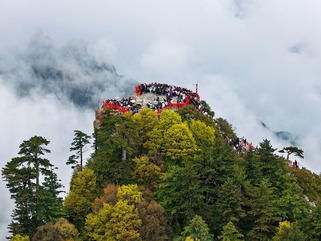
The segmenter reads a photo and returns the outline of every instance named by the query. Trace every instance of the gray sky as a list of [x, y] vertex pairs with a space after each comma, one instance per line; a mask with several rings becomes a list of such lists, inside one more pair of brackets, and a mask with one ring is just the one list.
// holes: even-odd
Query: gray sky
[[[296, 144], [305, 151], [305, 160], [299, 160], [300, 164], [318, 173], [321, 171], [319, 160], [321, 153], [321, 114], [319, 110], [321, 105], [321, 26], [321, 2], [317, 0], [254, 0], [156, 0], [82, 1], [2, 0], [0, 4], [0, 108], [1, 114], [0, 161], [1, 167], [17, 154], [20, 143], [34, 135], [42, 135], [51, 141], [49, 148], [53, 151], [48, 158], [60, 168], [58, 174], [67, 186], [72, 171], [64, 166], [73, 136], [73, 130], [79, 129], [91, 135], [94, 111], [89, 109], [84, 110], [73, 106], [69, 99], [57, 94], [61, 90], [61, 86], [54, 92], [44, 92], [34, 89], [24, 97], [17, 95], [17, 88], [27, 81], [30, 85], [34, 80], [27, 70], [33, 62], [33, 53], [39, 51], [38, 44], [45, 43], [43, 57], [47, 64], [53, 59], [58, 67], [76, 76], [71, 86], [86, 85], [99, 86], [103, 83], [108, 86], [99, 95], [94, 101], [98, 101], [102, 98], [112, 98], [123, 94], [125, 86], [121, 84], [116, 88], [112, 83], [104, 83], [105, 74], [92, 73], [94, 77], [88, 79], [86, 73], [81, 73], [81, 63], [75, 63], [75, 59], [66, 57], [64, 50], [71, 46], [87, 64], [92, 58], [98, 63], [104, 63], [108, 66], [114, 65], [117, 71], [115, 81], [125, 84], [131, 79], [141, 82], [162, 82], [182, 86], [192, 90], [198, 81], [200, 97], [210, 104], [217, 117], [222, 117], [231, 122], [239, 136], [244, 136], [256, 145], [265, 138], [271, 139], [274, 147], [281, 148], [290, 144], [277, 139], [270, 131], [288, 131], [297, 137]], [[0, 222], [8, 223], [10, 219], [10, 210], [13, 206], [2, 180], [0, 188], [3, 193]], [[263, 121], [271, 130], [263, 129], [258, 121]], [[50, 43], [39, 39], [47, 35]], [[5, 225], [0, 225], [2, 234], [6, 231]], [[52, 50], [49, 55], [46, 49]]]

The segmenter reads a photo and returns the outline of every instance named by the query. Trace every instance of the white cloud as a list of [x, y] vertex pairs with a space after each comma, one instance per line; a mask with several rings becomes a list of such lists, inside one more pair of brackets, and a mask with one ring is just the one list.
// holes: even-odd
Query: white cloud
[[182, 71], [191, 63], [196, 60], [195, 57], [189, 48], [183, 43], [176, 42], [167, 37], [165, 37], [160, 39], [153, 43], [145, 49], [141, 58], [141, 62], [142, 68], [147, 69], [147, 71], [155, 71], [160, 74], [168, 72], [178, 72]]
[[[273, 131], [286, 130], [298, 136], [300, 147], [305, 150], [305, 164], [316, 172], [320, 172], [319, 158], [321, 150], [320, 141], [320, 133], [321, 114], [318, 110], [320, 105], [321, 75], [321, 30], [318, 25], [321, 20], [321, 2], [317, 0], [296, 1], [290, 0], [255, 1], [251, 0], [203, 0], [199, 1], [185, 0], [171, 1], [157, 0], [153, 1], [139, 0], [134, 2], [129, 0], [111, 1], [94, 0], [90, 1], [64, 1], [58, 0], [54, 2], [35, 0], [24, 2], [16, 0], [5, 0], [0, 2], [0, 33], [7, 33], [0, 36], [1, 50], [0, 66], [15, 69], [23, 79], [26, 67], [9, 54], [8, 48], [17, 47], [22, 48], [37, 29], [41, 29], [57, 43], [63, 46], [71, 39], [79, 39], [90, 43], [89, 51], [95, 58], [105, 62], [112, 62], [120, 73], [134, 78], [141, 82], [164, 82], [191, 88], [199, 81], [201, 98], [209, 102], [217, 115], [228, 119], [236, 128], [236, 132], [254, 142], [258, 142], [264, 138], [271, 138], [277, 147], [287, 143], [281, 143], [258, 125], [257, 120], [265, 122]], [[53, 145], [65, 136], [60, 130], [73, 131], [78, 124], [77, 119], [85, 126], [91, 126], [92, 119], [90, 114], [83, 119], [76, 110], [68, 109], [49, 98], [20, 102], [11, 91], [1, 86], [1, 113], [7, 113], [0, 121], [4, 138], [0, 142], [5, 151], [0, 161], [7, 160], [16, 154], [20, 142], [35, 134], [46, 134], [52, 142], [52, 156], [62, 156], [61, 160], [66, 157], [70, 143], [65, 143], [61, 147]], [[297, 47], [298, 53], [290, 52], [292, 47]], [[51, 131], [45, 131], [49, 120]], [[69, 62], [60, 64], [68, 67]]]

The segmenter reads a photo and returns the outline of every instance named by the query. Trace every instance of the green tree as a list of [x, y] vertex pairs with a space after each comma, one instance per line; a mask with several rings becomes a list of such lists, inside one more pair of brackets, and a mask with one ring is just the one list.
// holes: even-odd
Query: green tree
[[212, 236], [209, 232], [209, 229], [207, 225], [204, 221], [201, 216], [197, 215], [196, 214], [190, 222], [189, 225], [184, 228], [184, 230], [181, 235], [182, 235], [182, 240], [186, 240], [188, 238], [195, 241], [209, 241], [213, 240], [213, 234]]
[[291, 223], [287, 221], [284, 221], [279, 223], [279, 227], [277, 229], [277, 234], [273, 237], [273, 241], [301, 241], [305, 240], [304, 235], [298, 228], [294, 223]]
[[236, 135], [232, 126], [226, 119], [220, 118], [216, 118], [215, 121], [217, 126], [218, 132], [218, 136], [225, 138], [235, 138], [236, 136]]
[[70, 191], [66, 197], [64, 201], [64, 206], [67, 217], [69, 221], [75, 225], [77, 229], [81, 232], [84, 224], [86, 215], [90, 213], [91, 209], [92, 203], [95, 199], [97, 191], [96, 184], [96, 176], [94, 172], [90, 168], [86, 168], [81, 172], [74, 176], [71, 182]]
[[299, 158], [304, 158], [304, 154], [303, 156], [304, 151], [303, 150], [298, 148], [299, 147], [290, 146], [289, 147], [285, 147], [281, 150], [278, 152], [282, 153], [286, 153], [287, 155], [286, 160], [289, 160], [290, 155], [293, 154], [296, 156], [301, 157]]
[[[74, 132], [74, 136], [73, 141], [71, 144], [70, 152], [71, 151], [76, 151], [76, 153], [75, 155], [71, 155], [66, 163], [68, 165], [80, 165], [80, 171], [82, 171], [83, 167], [83, 157], [84, 149], [85, 145], [90, 143], [90, 136], [84, 133], [79, 130], [75, 130]], [[73, 169], [76, 166], [72, 166]]]
[[60, 217], [64, 216], [63, 207], [63, 198], [59, 195], [64, 192], [60, 190], [64, 187], [63, 186], [60, 182], [61, 182], [56, 173], [54, 173], [54, 169], [53, 166], [49, 172], [48, 170], [48, 174], [44, 177], [44, 181], [42, 183], [42, 195], [40, 195], [40, 203], [43, 204], [38, 206], [39, 214], [42, 210], [43, 216], [42, 214], [43, 219], [47, 222], [53, 222], [60, 218]]
[[92, 159], [88, 162], [87, 166], [93, 170], [97, 176], [97, 183], [100, 188], [104, 188], [109, 183], [125, 184], [130, 182], [131, 175], [134, 163], [132, 161], [133, 155], [137, 150], [139, 145], [139, 139], [137, 136], [136, 127], [131, 114], [115, 115], [111, 114], [106, 114], [105, 118], [102, 120], [101, 125], [95, 136], [96, 138], [96, 151], [94, 154]]
[[284, 220], [291, 222], [300, 221], [307, 217], [310, 210], [310, 203], [305, 200], [302, 188], [298, 185], [297, 181], [294, 176], [286, 175], [288, 180], [284, 183], [284, 190], [279, 190], [280, 196], [274, 201], [274, 205], [276, 208], [276, 214]]
[[[59, 188], [62, 187], [56, 175], [53, 171], [53, 166], [49, 161], [49, 160], [43, 157], [46, 153], [50, 153], [50, 150], [45, 147], [49, 144], [49, 141], [42, 137], [38, 136], [35, 136], [24, 142], [20, 146], [19, 156], [11, 159], [2, 170], [2, 176], [7, 183], [6, 185], [11, 193], [11, 197], [15, 200], [15, 208], [12, 215], [13, 219], [9, 226], [9, 230], [13, 235], [20, 234], [32, 236], [32, 234], [36, 231], [36, 227], [54, 219], [59, 217], [61, 214], [61, 198], [52, 194], [60, 193]], [[44, 178], [45, 181], [41, 184], [40, 178]]]
[[307, 236], [307, 240], [312, 241], [319, 241], [321, 238], [321, 207], [320, 203], [316, 203], [314, 207], [314, 205], [311, 205], [311, 210], [308, 217], [304, 220], [299, 223], [300, 224], [300, 228]]
[[223, 241], [239, 241], [244, 240], [244, 235], [243, 235], [240, 233], [239, 232], [234, 225], [233, 222], [229, 221], [223, 228], [222, 233], [218, 238]]
[[187, 121], [188, 122], [191, 120], [198, 120], [204, 123], [208, 126], [214, 127], [215, 129], [215, 123], [212, 117], [204, 115], [204, 114], [199, 111], [197, 107], [192, 104], [190, 104], [178, 109], [177, 112], [181, 117], [183, 121]]
[[246, 214], [252, 219], [252, 223], [247, 223], [251, 228], [247, 235], [251, 240], [259, 240], [264, 241], [268, 240], [274, 236], [276, 228], [276, 225], [279, 220], [275, 214], [275, 208], [273, 205], [273, 201], [275, 200], [275, 196], [272, 189], [271, 184], [267, 179], [263, 179], [252, 191], [250, 202], [250, 211]]
[[216, 208], [219, 213], [218, 217], [221, 219], [220, 224], [220, 228], [224, 225], [230, 221], [236, 223], [246, 216], [246, 212], [243, 206], [244, 204], [242, 198], [242, 190], [243, 188], [241, 183], [237, 183], [235, 179], [228, 177], [223, 185], [219, 189], [218, 193], [218, 197], [216, 201]]
[[203, 198], [202, 191], [200, 184], [199, 176], [191, 166], [181, 167], [176, 166], [172, 166], [169, 171], [162, 176], [162, 183], [160, 183], [159, 188], [156, 193], [157, 196], [160, 203], [165, 209], [169, 215], [172, 225], [178, 225], [176, 232], [180, 233], [182, 229], [186, 224], [195, 214], [196, 210], [201, 209], [202, 205]]

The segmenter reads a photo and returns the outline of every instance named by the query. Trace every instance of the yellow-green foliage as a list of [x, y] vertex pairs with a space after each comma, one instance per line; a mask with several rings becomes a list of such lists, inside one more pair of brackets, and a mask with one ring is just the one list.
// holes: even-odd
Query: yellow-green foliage
[[86, 219], [85, 230], [87, 236], [93, 240], [102, 241], [134, 240], [141, 240], [139, 231], [139, 227], [143, 224], [139, 217], [138, 212], [134, 205], [130, 205], [127, 200], [120, 200], [113, 206], [108, 204], [104, 204], [103, 209], [97, 214], [89, 214]]
[[244, 236], [238, 232], [238, 231], [232, 222], [228, 222], [223, 228], [222, 233], [218, 238], [223, 241], [239, 241], [243, 240]]
[[196, 144], [193, 136], [186, 123], [178, 123], [180, 124], [175, 124], [164, 133], [164, 139], [163, 137], [164, 142], [163, 147], [164, 148], [166, 157], [172, 160], [184, 160], [192, 158], [195, 153], [196, 149]]
[[164, 110], [161, 114], [159, 120], [153, 129], [148, 133], [149, 141], [145, 143], [145, 147], [149, 149], [151, 153], [156, 152], [163, 151], [164, 149], [164, 144], [166, 144], [166, 140], [164, 140], [164, 136], [169, 129], [176, 124], [178, 124], [182, 123], [182, 119], [181, 119], [180, 115], [173, 111], [168, 110]]
[[287, 221], [284, 221], [279, 223], [279, 227], [277, 229], [277, 234], [273, 237], [273, 241], [285, 241], [292, 240], [296, 241], [297, 240], [299, 241], [304, 240], [303, 235], [295, 225]]
[[19, 234], [17, 234], [13, 236], [11, 240], [12, 241], [30, 241], [30, 238], [27, 236], [22, 236]]
[[96, 182], [96, 176], [92, 170], [86, 167], [82, 172], [78, 173], [72, 180], [71, 185], [71, 190], [65, 199], [64, 205], [66, 213], [70, 221], [75, 224], [78, 229], [82, 228], [84, 221], [84, 217], [90, 212], [92, 203], [96, 196], [96, 189], [97, 191]]
[[198, 120], [191, 120], [189, 123], [189, 128], [193, 134], [194, 140], [195, 138], [196, 144], [200, 147], [206, 147], [211, 146], [214, 144], [215, 138], [215, 129], [212, 127], [208, 126], [204, 123]]
[[140, 156], [142, 157], [137, 157], [132, 160], [135, 162], [135, 167], [133, 173], [133, 178], [140, 183], [153, 186], [155, 185], [155, 182], [158, 182], [160, 178], [161, 172], [161, 168], [155, 164], [149, 161], [149, 160], [148, 156]]
[[142, 193], [138, 190], [138, 186], [135, 184], [130, 184], [128, 185], [124, 185], [118, 188], [117, 197], [118, 200], [125, 200], [129, 202], [130, 203], [136, 204], [140, 202], [142, 198]]
[[57, 220], [54, 225], [58, 230], [62, 238], [65, 240], [71, 241], [76, 240], [76, 239], [78, 236], [78, 230], [76, 229], [74, 225], [69, 222], [65, 218], [61, 218]]

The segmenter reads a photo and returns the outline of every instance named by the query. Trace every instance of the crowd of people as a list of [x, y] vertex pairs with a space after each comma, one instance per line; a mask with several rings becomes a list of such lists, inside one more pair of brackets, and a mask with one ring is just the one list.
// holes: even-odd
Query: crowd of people
[[232, 146], [235, 151], [239, 153], [246, 152], [250, 150], [250, 149], [254, 149], [253, 145], [250, 143], [244, 138], [235, 137], [235, 138], [226, 139], [227, 143], [231, 146]]
[[[155, 95], [155, 98], [153, 102], [148, 102], [146, 105], [147, 108], [155, 109], [155, 112], [160, 113], [164, 109], [170, 107], [177, 108], [192, 104], [197, 107], [199, 111], [207, 115], [200, 101], [198, 93], [192, 91], [185, 88], [179, 87], [172, 85], [156, 83], [151, 83], [147, 84], [146, 83], [135, 86], [137, 96], [144, 94], [150, 93]], [[108, 107], [112, 109], [116, 110], [122, 113], [127, 112], [137, 113], [142, 106], [138, 106], [135, 100], [131, 98], [124, 98], [119, 100], [109, 99], [104, 101], [104, 107]]]
[[[135, 86], [137, 96], [150, 93], [155, 95], [154, 101], [146, 103], [146, 107], [155, 110], [155, 112], [160, 113], [164, 109], [171, 107], [177, 108], [182, 107], [189, 104], [192, 104], [197, 107], [199, 111], [206, 115], [207, 115], [200, 101], [200, 98], [197, 92], [194, 92], [190, 90], [172, 85], [156, 83], [151, 83], [147, 84], [146, 83]], [[119, 100], [111, 99], [105, 100], [103, 106], [108, 107], [120, 113], [131, 112], [134, 114], [138, 112], [140, 108], [144, 108], [143, 106], [137, 105], [136, 100], [130, 97], [128, 98], [123, 98]], [[243, 153], [256, 148], [244, 138], [234, 137], [236, 138], [227, 138], [226, 140], [229, 145], [238, 153]], [[299, 168], [298, 162], [295, 160], [292, 164], [292, 168]], [[100, 114], [101, 118], [104, 116]]]

